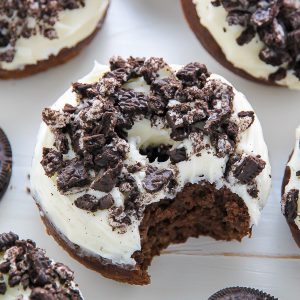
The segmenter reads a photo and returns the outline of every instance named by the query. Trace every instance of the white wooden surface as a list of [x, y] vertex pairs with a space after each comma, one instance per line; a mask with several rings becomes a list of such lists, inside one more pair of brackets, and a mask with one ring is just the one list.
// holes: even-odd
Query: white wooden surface
[[[202, 48], [186, 24], [178, 0], [113, 0], [103, 29], [93, 42], [79, 57], [63, 66], [24, 80], [0, 82], [0, 125], [7, 133], [12, 144], [14, 155], [13, 177], [8, 191], [0, 203], [0, 232], [11, 230], [18, 232], [21, 237], [34, 239], [53, 259], [67, 263], [75, 272], [76, 278], [87, 300], [116, 299], [204, 299], [222, 287], [238, 285], [261, 288], [282, 300], [293, 300], [300, 299], [300, 252], [293, 241], [280, 211], [280, 187], [284, 165], [293, 144], [294, 130], [300, 121], [300, 93], [281, 89], [261, 86], [239, 78], [220, 66]], [[26, 191], [31, 160], [42, 108], [49, 105], [61, 95], [71, 82], [85, 75], [92, 67], [95, 59], [103, 63], [107, 62], [109, 57], [116, 54], [127, 56], [131, 55], [146, 56], [162, 56], [170, 63], [184, 64], [193, 61], [204, 61], [211, 70], [225, 76], [247, 95], [261, 120], [271, 157], [273, 172], [273, 190], [267, 206], [263, 212], [260, 224], [254, 228], [252, 239], [246, 238], [242, 243], [230, 242], [217, 242], [209, 238], [191, 239], [184, 245], [170, 247], [159, 257], [155, 259], [150, 269], [152, 284], [146, 287], [137, 287], [116, 283], [88, 270], [72, 259], [46, 234], [33, 201]]]

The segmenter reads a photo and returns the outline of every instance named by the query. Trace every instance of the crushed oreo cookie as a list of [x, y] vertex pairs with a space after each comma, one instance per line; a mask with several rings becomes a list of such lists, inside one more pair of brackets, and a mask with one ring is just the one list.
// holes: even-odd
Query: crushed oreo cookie
[[299, 190], [295, 189], [292, 189], [285, 195], [284, 214], [289, 222], [294, 222], [294, 221], [297, 216], [297, 212], [299, 195]]
[[264, 168], [266, 163], [260, 157], [256, 156], [249, 155], [245, 157], [244, 157], [233, 166], [233, 173], [234, 175], [241, 183], [246, 184], [250, 183], [255, 177], [261, 173]]
[[244, 29], [241, 34], [237, 39], [237, 43], [241, 46], [250, 42], [257, 34], [264, 45], [264, 47], [259, 54], [259, 58], [267, 64], [278, 67], [277, 71], [269, 75], [269, 80], [274, 82], [284, 79], [287, 75], [287, 71], [291, 70], [296, 77], [300, 79], [300, 5], [295, 1], [286, 1], [274, 0], [266, 1], [220, 0], [211, 2], [215, 6], [223, 6], [227, 12], [227, 21], [230, 26], [237, 25], [242, 26]]
[[[233, 108], [234, 90], [231, 86], [218, 79], [210, 78], [210, 74], [204, 65], [199, 63], [191, 63], [175, 72], [160, 58], [130, 58], [126, 60], [120, 57], [110, 59], [110, 69], [96, 83], [74, 83], [73, 88], [78, 104], [74, 106], [67, 104], [60, 112], [47, 107], [43, 112], [43, 120], [52, 132], [55, 140], [52, 148], [44, 148], [41, 163], [47, 176], [55, 180], [60, 193], [65, 194], [80, 192], [74, 203], [77, 208], [92, 212], [109, 208], [111, 222], [118, 228], [125, 224], [131, 224], [131, 217], [140, 218], [148, 200], [161, 190], [175, 195], [177, 185], [177, 164], [190, 159], [190, 155], [200, 155], [201, 150], [207, 146], [206, 135], [209, 139], [218, 157], [228, 157], [231, 163], [240, 134], [254, 123], [254, 111], [243, 111], [233, 118]], [[139, 153], [147, 159], [147, 163], [127, 160], [131, 151], [128, 136], [133, 126], [144, 119], [148, 120], [153, 127], [170, 131], [170, 144], [161, 143], [140, 145]], [[266, 163], [257, 157], [251, 157], [230, 165], [239, 181], [253, 188], [253, 180], [261, 171]], [[147, 92], [137, 91], [130, 87], [133, 79], [144, 80]], [[116, 187], [122, 195], [123, 207], [116, 207], [113, 197]], [[167, 162], [170, 167], [158, 168], [152, 164]], [[186, 139], [190, 142], [191, 148], [180, 142]], [[138, 171], [142, 177], [140, 183], [135, 175]], [[107, 193], [105, 197], [95, 196], [99, 194]]]
[[0, 2], [0, 61], [9, 63], [13, 61], [17, 50], [16, 48], [16, 44], [19, 39], [23, 38], [27, 39], [38, 34], [42, 35], [48, 39], [52, 40], [57, 38], [57, 33], [54, 26], [59, 19], [59, 12], [66, 10], [72, 10], [84, 7], [85, 3], [85, 0], [67, 0], [69, 1], [61, 0], [47, 1], [39, 0], [31, 1], [27, 0], [23, 1], [12, 1], [4, 0]]
[[[29, 300], [36, 300], [47, 299], [56, 300], [81, 300], [83, 299], [79, 291], [75, 286], [73, 272], [66, 266], [60, 263], [55, 263], [46, 256], [44, 250], [37, 248], [34, 242], [30, 240], [20, 240], [16, 234], [11, 232], [0, 234], [0, 249], [3, 254], [2, 258], [0, 260], [0, 295], [5, 295], [8, 290], [16, 286], [20, 286], [25, 290], [30, 289]], [[3, 275], [8, 276], [6, 281]]]

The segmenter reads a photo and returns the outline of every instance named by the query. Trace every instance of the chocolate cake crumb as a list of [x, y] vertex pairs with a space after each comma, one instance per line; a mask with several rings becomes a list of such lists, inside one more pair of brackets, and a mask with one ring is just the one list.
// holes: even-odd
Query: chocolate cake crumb
[[218, 6], [222, 5], [227, 12], [226, 20], [230, 26], [238, 25], [244, 28], [241, 34], [237, 39], [237, 43], [241, 46], [252, 41], [255, 36], [258, 36], [260, 40], [265, 46], [259, 53], [259, 58], [268, 65], [279, 67], [276, 71], [269, 75], [269, 80], [275, 82], [284, 79], [287, 75], [287, 73], [290, 69], [296, 77], [300, 78], [299, 74], [300, 34], [300, 5], [295, 1], [247, 1], [221, 0], [211, 2], [213, 6]]
[[289, 222], [294, 222], [294, 221], [297, 216], [298, 203], [299, 195], [299, 190], [297, 189], [293, 189], [289, 191], [285, 197], [285, 203], [284, 210], [284, 214]]
[[249, 155], [250, 156], [247, 156], [237, 163], [238, 164], [234, 170], [234, 176], [241, 182], [245, 184], [249, 183], [260, 173], [261, 173], [264, 168], [266, 164], [264, 160], [257, 156], [253, 156]]
[[37, 0], [35, 1], [1, 1], [0, 4], [0, 61], [9, 63], [13, 61], [16, 53], [16, 44], [19, 39], [23, 38], [28, 39], [39, 34], [50, 40], [58, 38], [57, 33], [54, 27], [59, 20], [59, 14], [61, 11], [78, 9], [85, 6], [85, 0], [58, 0], [46, 2], [41, 0]]

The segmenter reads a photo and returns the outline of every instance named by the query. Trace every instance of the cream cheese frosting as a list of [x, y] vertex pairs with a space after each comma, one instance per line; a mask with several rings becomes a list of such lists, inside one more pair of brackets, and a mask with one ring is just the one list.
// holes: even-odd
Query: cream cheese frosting
[[[222, 50], [227, 60], [233, 64], [237, 68], [241, 69], [256, 78], [267, 80], [270, 74], [275, 72], [278, 68], [268, 64], [259, 59], [259, 54], [264, 47], [264, 45], [257, 34], [250, 42], [241, 46], [237, 44], [236, 40], [240, 35], [244, 29], [243, 27], [238, 25], [230, 26], [226, 20], [227, 14], [228, 14], [222, 5], [218, 7], [212, 6], [212, 0], [192, 0], [196, 7], [197, 13], [200, 19], [200, 23], [208, 30]], [[276, 81], [277, 84], [294, 89], [300, 90], [300, 80], [295, 76], [291, 70], [289, 70], [286, 77], [280, 81]]]
[[72, 10], [66, 10], [59, 12], [59, 19], [54, 26], [57, 33], [57, 38], [51, 40], [39, 33], [28, 38], [21, 38], [16, 41], [16, 53], [12, 62], [0, 62], [0, 68], [6, 70], [13, 70], [22, 69], [27, 65], [35, 64], [40, 61], [48, 59], [51, 55], [57, 55], [63, 48], [71, 48], [75, 46], [94, 32], [104, 15], [109, 4], [109, 0], [85, 0], [85, 5], [84, 7]]
[[[114, 231], [109, 222], [108, 210], [103, 210], [91, 213], [77, 208], [74, 204], [75, 199], [82, 194], [76, 194], [63, 195], [58, 191], [55, 179], [47, 177], [41, 164], [43, 147], [53, 147], [54, 137], [47, 125], [43, 122], [38, 135], [31, 173], [31, 190], [42, 212], [59, 231], [71, 242], [79, 246], [90, 254], [111, 260], [115, 264], [124, 264], [134, 266], [136, 262], [132, 257], [133, 252], [141, 250], [141, 243], [139, 231], [140, 221], [136, 220], [130, 224], [125, 232]], [[242, 154], [259, 155], [266, 163], [265, 168], [255, 179], [259, 193], [256, 198], [250, 196], [245, 185], [240, 184], [233, 176], [229, 175], [229, 180], [225, 181], [223, 177], [228, 157], [216, 157], [215, 150], [208, 137], [204, 137], [204, 141], [208, 146], [203, 148], [199, 154], [194, 156], [190, 137], [180, 141], [171, 140], [169, 129], [151, 126], [150, 121], [146, 119], [138, 120], [128, 132], [129, 151], [125, 163], [132, 166], [137, 162], [148, 164], [148, 158], [139, 153], [139, 147], [150, 145], [154, 142], [171, 144], [175, 147], [185, 146], [190, 159], [176, 164], [178, 174], [177, 178], [178, 182], [177, 191], [181, 191], [186, 183], [197, 183], [204, 180], [214, 183], [218, 189], [225, 186], [238, 195], [244, 200], [249, 212], [251, 224], [257, 224], [261, 210], [265, 205], [269, 192], [271, 183], [270, 174], [270, 167], [267, 148], [263, 138], [263, 133], [258, 119], [255, 115], [254, 123], [239, 135], [236, 152]], [[141, 183], [145, 176], [145, 171], [140, 171], [133, 174], [139, 189], [149, 201], [147, 204], [158, 201], [164, 198], [173, 198], [165, 188], [147, 197], [147, 193]], [[232, 118], [236, 117], [239, 112], [253, 110], [243, 94], [234, 89], [233, 111]], [[97, 81], [110, 69], [106, 66], [95, 63], [94, 69], [86, 76], [79, 81], [83, 83], [92, 83]], [[70, 89], [54, 103], [52, 109], [61, 110], [65, 104], [77, 105], [76, 95]], [[149, 92], [149, 86], [140, 78], [127, 83], [128, 87], [138, 91]], [[114, 187], [111, 192], [116, 206], [122, 206], [124, 201], [118, 187]], [[151, 165], [161, 169], [166, 168], [170, 169], [174, 168], [168, 160], [164, 162], [155, 161]], [[224, 78], [213, 73], [208, 80], [218, 79], [225, 83], [229, 84]], [[87, 193], [101, 197], [104, 192], [94, 191], [90, 189]], [[168, 75], [168, 70], [160, 71], [160, 77], [162, 78]], [[181, 67], [173, 64], [171, 68], [174, 72]], [[173, 105], [171, 100], [168, 105]], [[70, 151], [67, 155], [73, 155]]]
[[[284, 189], [284, 195], [282, 196], [286, 197], [287, 193], [292, 190], [295, 189], [295, 190], [299, 190], [300, 186], [300, 180], [299, 175], [298, 177], [296, 173], [300, 170], [300, 151], [299, 147], [300, 139], [300, 128], [299, 126], [296, 130], [295, 135], [295, 144], [292, 155], [287, 165], [290, 169], [290, 177], [288, 182]], [[297, 215], [295, 219], [294, 220], [295, 223], [298, 227], [300, 230], [300, 200], [298, 199]]]

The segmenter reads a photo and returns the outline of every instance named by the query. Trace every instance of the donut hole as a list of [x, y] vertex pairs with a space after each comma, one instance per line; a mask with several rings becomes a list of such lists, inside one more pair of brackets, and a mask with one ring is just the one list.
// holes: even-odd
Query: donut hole
[[172, 146], [170, 145], [160, 144], [158, 145], [149, 145], [145, 147], [140, 147], [139, 152], [142, 155], [147, 157], [150, 163], [153, 163], [156, 159], [157, 161], [158, 162], [164, 162], [168, 160], [169, 158], [169, 150], [170, 150]]

